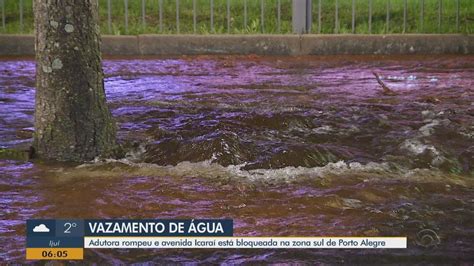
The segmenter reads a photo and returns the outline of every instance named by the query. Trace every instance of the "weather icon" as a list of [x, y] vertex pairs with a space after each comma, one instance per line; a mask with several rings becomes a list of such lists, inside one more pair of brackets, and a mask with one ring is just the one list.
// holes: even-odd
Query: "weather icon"
[[33, 232], [38, 233], [45, 233], [50, 232], [50, 230], [45, 224], [41, 224], [39, 225], [38, 225], [33, 228]]

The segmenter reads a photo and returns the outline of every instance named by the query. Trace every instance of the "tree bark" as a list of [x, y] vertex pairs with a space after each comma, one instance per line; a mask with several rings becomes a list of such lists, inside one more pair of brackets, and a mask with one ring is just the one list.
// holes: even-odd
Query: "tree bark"
[[34, 0], [35, 25], [36, 71], [35, 135], [34, 146], [36, 155], [42, 158], [63, 161], [78, 161], [91, 160], [98, 156], [110, 156], [115, 147], [115, 137], [116, 131], [115, 124], [106, 103], [101, 62], [100, 43], [100, 35], [98, 23], [98, 0]]

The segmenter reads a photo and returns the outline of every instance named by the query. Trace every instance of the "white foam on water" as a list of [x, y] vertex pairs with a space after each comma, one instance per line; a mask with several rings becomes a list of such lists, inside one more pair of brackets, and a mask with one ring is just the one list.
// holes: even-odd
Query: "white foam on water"
[[423, 143], [416, 139], [408, 139], [403, 142], [400, 146], [401, 149], [407, 151], [416, 156], [423, 154], [428, 151], [432, 159], [430, 164], [437, 167], [444, 163], [447, 159], [445, 156], [432, 145], [423, 144]]
[[329, 163], [325, 166], [308, 168], [309, 167], [292, 167], [292, 166], [276, 169], [259, 169], [247, 170], [243, 169], [247, 164], [223, 166], [210, 160], [198, 162], [188, 162], [190, 161], [181, 162], [174, 166], [171, 165], [163, 166], [150, 163], [138, 163], [125, 159], [116, 160], [111, 159], [100, 161], [96, 161], [77, 166], [76, 169], [84, 169], [91, 168], [103, 165], [108, 165], [119, 164], [116, 171], [125, 171], [120, 169], [120, 163], [124, 166], [130, 166], [133, 168], [132, 172], [139, 175], [174, 176], [191, 176], [211, 178], [232, 178], [247, 179], [251, 181], [264, 180], [293, 180], [299, 177], [320, 178], [330, 174], [334, 174], [339, 175], [347, 173], [364, 172], [390, 172], [390, 166], [386, 163], [373, 163], [363, 164], [355, 162], [349, 163], [342, 161], [333, 163]]
[[436, 126], [440, 125], [440, 121], [438, 120], [432, 120], [431, 122], [419, 128], [419, 131], [422, 136], [429, 136], [433, 134]]
[[191, 162], [187, 161], [179, 163], [175, 166], [171, 165], [164, 166], [151, 163], [139, 163], [130, 161], [126, 159], [114, 160], [116, 159], [108, 159], [104, 160], [92, 162], [80, 165], [69, 171], [62, 171], [62, 176], [66, 175], [71, 178], [84, 176], [95, 177], [132, 176], [148, 176], [193, 177], [215, 179], [233, 179], [237, 180], [255, 182], [255, 181], [286, 182], [296, 181], [300, 179], [314, 179], [364, 177], [364, 182], [376, 182], [390, 179], [393, 180], [404, 180], [412, 182], [427, 182], [431, 183], [454, 184], [464, 186], [474, 186], [474, 181], [464, 176], [451, 174], [447, 174], [435, 169], [406, 169], [390, 163], [382, 163], [370, 162], [366, 164], [355, 162], [350, 163], [342, 161], [327, 164], [320, 167], [287, 167], [276, 169], [259, 169], [247, 170], [243, 169], [246, 164], [223, 166], [210, 160], [198, 162]]
[[439, 155], [439, 153], [434, 146], [430, 145], [423, 144], [422, 142], [416, 139], [409, 139], [404, 141], [401, 145], [401, 149], [405, 150], [415, 155], [419, 155], [425, 153], [423, 152], [429, 151], [435, 155]]

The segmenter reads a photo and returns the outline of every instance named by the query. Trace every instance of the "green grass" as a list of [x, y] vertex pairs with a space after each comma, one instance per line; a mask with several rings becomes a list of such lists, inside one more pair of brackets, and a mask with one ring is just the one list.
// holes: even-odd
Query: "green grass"
[[[197, 16], [196, 33], [193, 24], [193, 0], [180, 0], [180, 21], [179, 25], [180, 33], [216, 34], [231, 33], [231, 34], [244, 33], [256, 34], [262, 32], [260, 0], [247, 0], [248, 12], [247, 26], [244, 22], [244, 0], [230, 0], [231, 6], [231, 25], [228, 33], [227, 29], [226, 0], [214, 0], [214, 31], [210, 27], [210, 0], [197, 0]], [[156, 33], [172, 34], [177, 33], [176, 13], [176, 0], [163, 0], [163, 30], [159, 25], [159, 0], [146, 0], [146, 24], [142, 24], [141, 0], [128, 0], [128, 28], [125, 27], [124, 8], [124, 0], [111, 0], [111, 27], [109, 32], [107, 17], [107, 0], [99, 0], [102, 33], [118, 35], [129, 34]], [[457, 33], [472, 34], [474, 30], [474, 0], [460, 0], [460, 6], [459, 29], [456, 28], [456, 0], [443, 0], [442, 26], [438, 26], [438, 0], [425, 0], [424, 13], [424, 21], [420, 20], [421, 6], [421, 0], [408, 0], [406, 33]], [[403, 33], [403, 6], [404, 0], [391, 0], [390, 23], [388, 29], [386, 24], [387, 0], [372, 0], [372, 26], [371, 33], [377, 34], [392, 33]], [[23, 0], [23, 27], [20, 23], [19, 0], [4, 0], [5, 27], [0, 23], [0, 33], [33, 33], [33, 21], [32, 0]], [[291, 33], [291, 0], [281, 0], [281, 18], [280, 31], [278, 31], [277, 14], [277, 0], [264, 0], [265, 9], [263, 33]], [[322, 0], [321, 17], [321, 33], [335, 33], [335, 0]], [[352, 33], [352, 0], [339, 0], [339, 33]], [[356, 0], [356, 24], [355, 33], [369, 33], [368, 12], [368, 0]], [[313, 0], [313, 18], [312, 33], [318, 33], [318, 0]]]

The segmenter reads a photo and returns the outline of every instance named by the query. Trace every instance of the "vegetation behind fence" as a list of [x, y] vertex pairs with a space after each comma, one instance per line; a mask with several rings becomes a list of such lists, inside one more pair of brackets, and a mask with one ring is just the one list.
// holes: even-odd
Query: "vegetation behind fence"
[[[102, 33], [115, 35], [153, 33], [173, 34], [177, 33], [188, 34], [235, 34], [278, 33], [287, 34], [292, 32], [291, 15], [291, 0], [99, 0], [99, 7]], [[459, 33], [472, 34], [474, 30], [474, 0], [313, 0], [311, 33], [329, 34], [334, 33], [371, 33], [376, 34], [399, 33]], [[2, 17], [0, 33], [33, 33], [33, 19], [32, 0], [0, 0]]]

